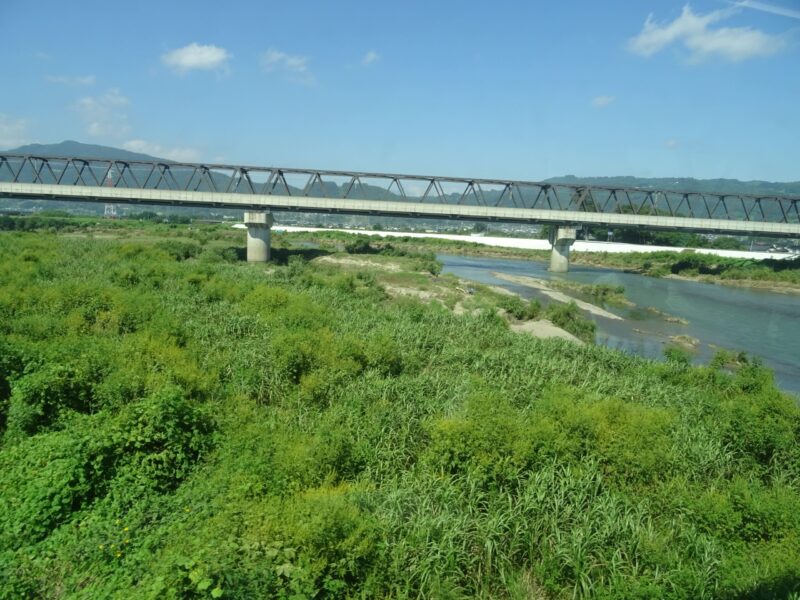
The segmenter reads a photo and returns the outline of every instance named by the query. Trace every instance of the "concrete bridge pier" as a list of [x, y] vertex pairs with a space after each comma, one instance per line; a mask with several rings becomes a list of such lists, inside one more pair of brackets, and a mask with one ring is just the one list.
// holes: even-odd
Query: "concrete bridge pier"
[[270, 250], [271, 228], [274, 221], [271, 212], [244, 212], [244, 222], [247, 227], [247, 262], [267, 262], [270, 258]]
[[572, 226], [552, 226], [550, 233], [550, 242], [552, 246], [551, 260], [549, 270], [552, 272], [564, 273], [569, 271], [569, 258], [571, 246], [576, 239], [576, 227]]

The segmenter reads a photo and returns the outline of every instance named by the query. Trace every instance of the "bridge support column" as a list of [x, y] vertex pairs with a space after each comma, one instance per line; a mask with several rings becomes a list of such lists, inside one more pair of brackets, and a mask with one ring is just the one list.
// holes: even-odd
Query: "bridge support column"
[[274, 221], [271, 212], [244, 212], [244, 222], [247, 227], [247, 262], [267, 262], [270, 258], [270, 250], [271, 228]]
[[549, 270], [552, 272], [564, 273], [569, 271], [569, 262], [570, 248], [576, 238], [576, 228], [569, 226], [555, 226], [551, 229], [550, 236], [550, 242], [552, 246], [551, 260]]

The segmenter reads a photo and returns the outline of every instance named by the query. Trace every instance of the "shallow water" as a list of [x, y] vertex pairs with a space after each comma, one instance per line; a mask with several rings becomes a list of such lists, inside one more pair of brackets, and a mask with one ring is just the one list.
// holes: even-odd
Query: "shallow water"
[[[597, 324], [597, 343], [653, 358], [662, 358], [665, 345], [672, 344], [670, 336], [684, 335], [699, 339], [695, 357], [696, 362], [707, 362], [719, 348], [736, 351], [744, 351], [759, 358], [774, 371], [776, 380], [780, 388], [800, 394], [800, 296], [689, 281], [653, 278], [614, 270], [572, 265], [568, 274], [553, 274], [547, 271], [547, 263], [521, 260], [445, 255], [438, 255], [443, 264], [443, 272], [482, 283], [501, 286], [529, 298], [548, 300], [539, 291], [494, 277], [492, 272], [533, 277], [546, 280], [558, 279], [585, 284], [622, 285], [625, 289], [625, 297], [635, 304], [636, 308], [605, 307], [609, 311], [624, 317], [624, 321], [589, 315]], [[647, 307], [687, 320], [688, 324], [670, 323]]]

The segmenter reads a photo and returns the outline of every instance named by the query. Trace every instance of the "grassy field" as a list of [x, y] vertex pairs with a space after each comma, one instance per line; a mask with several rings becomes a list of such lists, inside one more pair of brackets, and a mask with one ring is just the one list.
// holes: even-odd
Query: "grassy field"
[[[680, 252], [669, 251], [633, 253], [571, 252], [572, 263], [629, 271], [653, 277], [674, 276], [721, 284], [770, 289], [774, 291], [800, 292], [800, 258], [758, 260], [742, 258], [729, 258], [706, 254], [699, 254], [691, 250]], [[453, 254], [534, 260], [546, 262], [550, 260], [550, 251], [494, 247], [477, 243], [433, 238], [397, 238], [385, 239], [378, 236], [365, 236], [333, 231], [297, 233], [279, 233], [273, 236], [279, 246], [313, 242], [323, 249], [336, 250], [360, 240], [378, 245], [389, 244], [401, 251]], [[141, 223], [134, 220], [109, 221], [86, 217], [72, 217], [65, 215], [45, 216], [17, 218], [0, 216], [0, 230], [41, 230], [69, 232], [79, 236], [135, 237], [145, 235], [175, 235], [177, 225], [168, 223], [149, 223], [144, 234]], [[193, 226], [188, 235], [193, 239], [206, 242], [210, 239], [223, 240], [233, 243], [241, 235], [226, 225], [205, 224]]]
[[[319, 248], [290, 249], [290, 239], [279, 237], [275, 263], [249, 266], [241, 261], [243, 234], [209, 227], [137, 226], [114, 235], [88, 227], [0, 234], [0, 598], [800, 598], [800, 408], [774, 387], [770, 372], [746, 358], [694, 368], [678, 354], [661, 364], [598, 347], [516, 334], [494, 309], [509, 301], [482, 289], [464, 297], [459, 281], [436, 276], [429, 257], [400, 248], [360, 264], [366, 249], [326, 257]], [[462, 315], [452, 309], [459, 301], [469, 303]], [[519, 317], [537, 308], [522, 304]]]

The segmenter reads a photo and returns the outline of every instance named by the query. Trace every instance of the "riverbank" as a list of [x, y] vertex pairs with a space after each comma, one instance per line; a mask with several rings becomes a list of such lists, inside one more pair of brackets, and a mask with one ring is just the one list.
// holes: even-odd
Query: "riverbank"
[[[773, 252], [755, 252], [702, 248], [694, 249], [678, 247], [654, 246], [578, 240], [572, 247], [571, 263], [618, 269], [654, 277], [676, 275], [696, 281], [779, 292], [800, 294], [800, 257], [792, 254]], [[371, 236], [392, 240], [391, 244], [401, 244], [443, 253], [502, 258], [516, 258], [548, 261], [550, 256], [550, 246], [548, 240], [469, 235], [338, 229], [275, 226], [275, 231], [288, 233], [309, 233], [327, 238], [345, 234]]]
[[669, 274], [663, 278], [687, 281], [691, 281], [749, 289], [785, 294], [800, 295], [800, 286], [793, 282], [766, 281], [747, 279], [740, 280], [736, 279], [717, 279], [712, 276], [697, 275], [693, 276]]
[[[781, 387], [796, 394], [800, 393], [800, 306], [794, 296], [744, 288], [719, 286], [669, 277], [655, 278], [622, 271], [576, 265], [567, 275], [548, 272], [546, 263], [527, 260], [439, 254], [438, 258], [443, 264], [443, 272], [478, 281], [486, 285], [502, 285], [526, 298], [547, 302], [552, 298], [541, 290], [541, 281], [552, 289], [599, 306], [622, 319], [613, 319], [584, 311], [597, 325], [596, 344], [663, 361], [667, 348], [681, 346], [690, 353], [694, 364], [710, 364], [720, 352], [746, 353], [770, 367]], [[590, 294], [593, 288], [616, 290], [623, 289], [626, 302], [607, 302], [607, 296]], [[682, 336], [693, 338], [699, 341], [687, 348]]]
[[[426, 304], [440, 306], [458, 316], [467, 315], [471, 316], [494, 315], [507, 322], [510, 330], [542, 339], [559, 338], [582, 344], [594, 341], [594, 324], [582, 317], [576, 309], [617, 319], [621, 318], [600, 308], [552, 289], [543, 282], [538, 282], [538, 288], [545, 296], [549, 295], [556, 303], [544, 307], [537, 301], [530, 301], [502, 287], [487, 285], [474, 281], [451, 276], [438, 276], [419, 269], [420, 261], [416, 256], [384, 256], [380, 254], [331, 254], [312, 259], [311, 265], [333, 265], [344, 272], [363, 278], [367, 276], [379, 284], [390, 298], [412, 298]], [[560, 306], [574, 301], [576, 308]]]
[[543, 280], [531, 277], [515, 275], [510, 275], [498, 272], [492, 272], [492, 275], [500, 279], [535, 289], [536, 289], [549, 298], [558, 302], [567, 303], [574, 302], [577, 307], [593, 315], [603, 317], [614, 320], [623, 320], [619, 316], [604, 309], [594, 304], [587, 302], [581, 300], [554, 289]]

